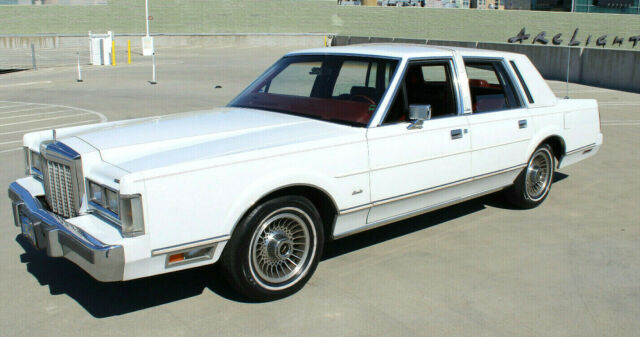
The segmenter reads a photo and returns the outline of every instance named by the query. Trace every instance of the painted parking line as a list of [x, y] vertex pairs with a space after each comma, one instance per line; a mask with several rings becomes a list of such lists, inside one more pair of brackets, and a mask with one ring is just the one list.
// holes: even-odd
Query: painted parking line
[[0, 106], [0, 109], [9, 108], [21, 107], [22, 106], [30, 105], [31, 104], [27, 104], [21, 103], [23, 104], [16, 104]]
[[22, 86], [36, 85], [43, 84], [50, 84], [53, 82], [51, 81], [39, 81], [37, 82], [30, 82], [18, 83], [12, 84], [0, 85], [0, 88], [4, 88]]
[[[67, 112], [71, 112], [74, 110], [65, 109], [63, 110], [59, 110], [43, 112], [39, 112], [26, 114], [20, 115], [10, 116], [4, 117], [0, 117], [0, 120], [13, 119], [18, 118], [22, 118], [34, 116], [40, 116], [53, 114]], [[0, 124], [1, 127], [3, 125], [1, 124]]]
[[18, 147], [20, 148], [15, 148], [4, 150], [0, 150], [0, 154], [11, 152], [13, 152], [17, 151], [22, 150], [22, 147]]
[[103, 122], [107, 121], [107, 118], [102, 113], [95, 111], [92, 110], [75, 107], [68, 106], [55, 104], [46, 104], [38, 103], [24, 102], [4, 101], [0, 101], [0, 103], [11, 103], [29, 105], [52, 106], [50, 107], [66, 108], [74, 110], [78, 110], [87, 112], [93, 114], [99, 118], [101, 122]]
[[17, 122], [4, 124], [0, 124], [0, 127], [11, 126], [16, 125], [33, 123], [52, 120], [59, 119], [69, 118], [87, 115], [89, 115], [89, 113], [81, 113], [72, 115], [64, 116], [59, 116], [53, 117], [34, 120], [32, 120]]
[[22, 150], [22, 137], [25, 133], [79, 125], [92, 124], [98, 122], [105, 122], [107, 119], [104, 115], [98, 112], [86, 109], [68, 106], [53, 104], [47, 104], [28, 102], [4, 101], [0, 101], [0, 142], [0, 154], [18, 151]]
[[0, 145], [14, 144], [18, 143], [22, 143], [22, 141], [20, 140], [15, 140], [17, 141], [0, 142]]
[[603, 102], [599, 101], [598, 104], [601, 106], [632, 106], [637, 105], [635, 106], [640, 106], [640, 101], [636, 101], [620, 102]]
[[7, 114], [11, 113], [27, 111], [31, 111], [40, 109], [44, 109], [51, 108], [48, 106], [37, 106], [39, 107], [35, 107], [23, 109], [14, 110], [4, 111], [0, 112], [0, 114]]
[[605, 127], [608, 126], [640, 126], [640, 122], [631, 122], [627, 123], [612, 123], [602, 124], [601, 126]]
[[99, 120], [83, 120], [83, 121], [68, 123], [53, 125], [42, 127], [28, 129], [20, 130], [6, 132], [2, 132], [1, 131], [0, 136], [14, 134], [19, 134], [21, 135], [28, 132], [32, 132], [52, 129], [83, 124], [91, 124], [99, 122], [103, 122]]

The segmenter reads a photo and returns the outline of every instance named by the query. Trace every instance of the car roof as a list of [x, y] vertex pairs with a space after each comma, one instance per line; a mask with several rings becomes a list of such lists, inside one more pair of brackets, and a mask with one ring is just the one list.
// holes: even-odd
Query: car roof
[[508, 55], [514, 56], [518, 54], [500, 51], [444, 46], [437, 46], [418, 44], [384, 43], [377, 43], [375, 44], [363, 44], [309, 49], [290, 52], [286, 55], [323, 54], [337, 54], [364, 55], [384, 57], [404, 58], [429, 57], [450, 56], [454, 51], [462, 56], [501, 57]]

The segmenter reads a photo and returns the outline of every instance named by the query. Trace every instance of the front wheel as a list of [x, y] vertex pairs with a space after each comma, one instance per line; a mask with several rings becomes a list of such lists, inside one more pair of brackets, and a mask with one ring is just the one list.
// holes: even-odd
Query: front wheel
[[516, 206], [527, 209], [535, 207], [542, 203], [547, 196], [550, 190], [553, 178], [555, 166], [555, 158], [551, 148], [547, 143], [539, 146], [529, 159], [526, 169], [520, 174], [511, 187], [505, 190], [506, 194], [507, 200]]
[[264, 202], [253, 209], [237, 226], [225, 250], [222, 261], [228, 280], [240, 292], [250, 298], [261, 301], [273, 300], [289, 296], [303, 287], [315, 270], [322, 252], [324, 237], [322, 222], [317, 210], [308, 199], [298, 196], [283, 196]]

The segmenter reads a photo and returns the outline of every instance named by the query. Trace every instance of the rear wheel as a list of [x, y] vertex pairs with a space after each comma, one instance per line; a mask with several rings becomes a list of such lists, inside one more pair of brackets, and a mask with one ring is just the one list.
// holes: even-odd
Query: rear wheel
[[283, 196], [265, 202], [257, 206], [243, 219], [234, 232], [223, 256], [223, 265], [230, 283], [240, 292], [250, 298], [262, 301], [283, 298], [296, 292], [303, 287], [315, 270], [322, 252], [324, 241], [323, 227], [318, 211], [308, 199], [298, 196]]
[[542, 203], [547, 196], [550, 190], [554, 173], [555, 165], [555, 159], [551, 147], [547, 144], [542, 144], [533, 153], [528, 162], [526, 169], [522, 171], [512, 186], [505, 191], [506, 196], [508, 201], [517, 206], [523, 208], [533, 208]]

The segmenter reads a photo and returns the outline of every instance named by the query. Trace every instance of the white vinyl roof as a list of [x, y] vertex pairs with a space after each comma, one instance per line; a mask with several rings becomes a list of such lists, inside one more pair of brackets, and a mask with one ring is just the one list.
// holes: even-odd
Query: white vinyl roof
[[451, 56], [453, 51], [457, 51], [462, 56], [504, 57], [508, 55], [516, 54], [500, 51], [442, 46], [437, 46], [414, 44], [407, 44], [389, 43], [387, 44], [361, 44], [345, 46], [318, 48], [295, 51], [287, 54], [288, 55], [313, 54], [339, 54], [362, 55], [387, 57], [404, 58], [430, 57]]

